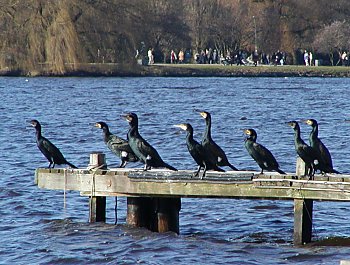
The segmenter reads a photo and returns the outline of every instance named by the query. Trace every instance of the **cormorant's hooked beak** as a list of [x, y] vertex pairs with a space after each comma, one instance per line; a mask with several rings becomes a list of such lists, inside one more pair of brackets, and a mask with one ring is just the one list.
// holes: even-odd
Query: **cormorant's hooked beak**
[[246, 140], [247, 141], [250, 137], [251, 133], [249, 129], [241, 129], [242, 133], [243, 131], [243, 136], [242, 137], [245, 143]]
[[33, 127], [35, 127], [35, 123], [34, 125], [32, 120], [26, 120], [26, 124], [25, 128], [29, 130], [30, 129]]
[[301, 122], [308, 125], [312, 125], [312, 123], [310, 119], [306, 119], [304, 120], [300, 120], [300, 122]]
[[294, 127], [294, 122], [293, 121], [289, 121], [285, 123], [287, 124], [286, 125], [293, 127]]
[[102, 128], [101, 124], [97, 122], [98, 123], [94, 123], [93, 126], [97, 128], [101, 128], [100, 129]]
[[242, 129], [242, 130], [244, 134], [245, 135], [251, 136], [249, 135], [251, 135], [251, 131], [248, 129]]
[[187, 130], [187, 126], [184, 124], [176, 124], [178, 125], [173, 125], [173, 126], [181, 129], [182, 130]]
[[35, 120], [28, 120], [26, 121], [28, 124], [29, 125], [33, 127], [35, 127], [37, 124]]
[[133, 121], [132, 120], [132, 117], [128, 114], [123, 114], [119, 116], [129, 122]]
[[180, 129], [178, 130], [176, 130], [175, 134], [177, 135], [181, 135], [179, 134], [183, 133], [183, 131], [182, 124], [176, 124], [178, 125], [174, 125], [172, 126]]
[[208, 115], [207, 112], [203, 111], [204, 110], [194, 109], [194, 112], [198, 112], [204, 119], [206, 119]]

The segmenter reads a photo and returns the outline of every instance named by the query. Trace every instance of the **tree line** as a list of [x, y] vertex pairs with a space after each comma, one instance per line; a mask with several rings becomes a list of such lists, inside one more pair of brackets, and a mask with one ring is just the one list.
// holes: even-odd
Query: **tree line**
[[20, 69], [26, 71], [39, 71], [44, 68], [53, 73], [62, 73], [73, 70], [85, 63], [133, 63], [136, 50], [153, 48], [158, 60], [164, 61], [164, 57], [169, 56], [172, 49], [189, 49], [193, 51], [210, 48], [223, 52], [242, 50], [252, 51], [256, 48], [262, 52], [271, 54], [277, 51], [287, 52], [288, 63], [293, 64], [302, 63], [302, 52], [307, 48], [335, 65], [340, 53], [350, 50], [350, 45], [348, 39], [350, 28], [347, 20], [350, 9], [350, 2], [346, 0], [184, 0], [169, 0], [65, 0], [55, 1], [33, 0], [22, 1], [16, 0], [0, 0], [1, 7], [0, 14], [0, 68]]

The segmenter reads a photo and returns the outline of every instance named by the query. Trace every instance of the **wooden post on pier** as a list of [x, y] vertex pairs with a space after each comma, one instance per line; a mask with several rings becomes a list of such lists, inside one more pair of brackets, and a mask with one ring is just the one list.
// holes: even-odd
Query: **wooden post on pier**
[[[312, 234], [312, 226], [313, 204], [313, 199], [294, 199], [294, 245], [302, 245], [311, 242]], [[304, 176], [307, 171], [306, 165], [302, 159], [298, 156], [296, 166], [296, 176]]]
[[134, 227], [145, 227], [151, 230], [151, 224], [152, 216], [152, 198], [150, 197], [127, 197], [127, 215], [126, 220], [128, 225]]
[[178, 234], [179, 234], [179, 212], [181, 208], [181, 199], [179, 198], [157, 198], [156, 205], [157, 203], [157, 231], [159, 232], [163, 232], [172, 231]]
[[181, 198], [151, 197], [127, 197], [127, 224], [134, 227], [144, 227], [152, 231], [161, 233], [171, 231], [179, 234], [179, 212], [181, 208]]
[[[99, 222], [105, 222], [106, 220], [106, 197], [102, 196], [95, 196], [91, 195], [89, 199], [89, 206], [90, 211], [89, 212], [89, 221], [90, 223]], [[94, 153], [90, 153], [90, 161], [89, 166], [92, 170], [97, 169], [107, 169], [106, 161], [105, 158], [105, 154], [98, 152]], [[94, 185], [95, 185], [94, 181], [95, 181], [93, 176], [92, 183], [92, 192], [93, 194]]]

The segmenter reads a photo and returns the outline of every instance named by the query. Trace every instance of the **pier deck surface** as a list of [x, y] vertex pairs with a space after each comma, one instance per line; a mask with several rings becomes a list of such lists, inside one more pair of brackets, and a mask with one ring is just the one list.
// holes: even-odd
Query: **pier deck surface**
[[350, 175], [315, 175], [313, 180], [291, 174], [283, 175], [272, 172], [262, 174], [247, 171], [213, 172], [208, 172], [204, 178], [192, 177], [193, 171], [183, 170], [178, 171], [160, 170], [156, 169], [148, 171], [140, 169], [117, 169], [103, 170], [71, 169], [50, 169], [38, 168], [35, 174], [35, 182], [39, 188], [55, 190], [71, 190], [78, 191], [85, 196], [139, 196], [192, 197], [217, 198], [238, 198], [261, 199], [306, 199], [336, 201], [350, 201]]

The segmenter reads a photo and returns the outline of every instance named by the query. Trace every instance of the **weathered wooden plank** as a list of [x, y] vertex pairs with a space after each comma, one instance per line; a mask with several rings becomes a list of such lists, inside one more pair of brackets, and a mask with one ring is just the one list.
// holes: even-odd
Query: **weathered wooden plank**
[[[271, 187], [271, 189], [258, 187], [253, 181], [246, 181], [220, 182], [215, 181], [194, 179], [186, 180], [177, 180], [170, 178], [163, 179], [156, 181], [149, 181], [141, 179], [127, 178], [130, 172], [136, 173], [138, 170], [119, 169], [106, 171], [100, 170], [95, 172], [83, 170], [67, 170], [65, 182], [63, 170], [41, 169], [37, 169], [36, 174], [36, 182], [39, 188], [49, 189], [70, 190], [76, 190], [87, 196], [115, 196], [119, 195], [132, 196], [154, 196], [177, 197], [211, 197], [234, 198], [253, 198], [286, 199], [303, 198], [307, 199], [324, 200], [350, 201], [350, 192], [344, 189], [348, 183], [342, 182], [338, 185], [345, 185], [334, 188], [334, 192], [325, 192], [319, 187], [323, 187], [322, 182], [312, 181], [308, 184], [307, 188], [304, 187], [308, 181], [304, 182], [291, 179], [284, 179], [280, 182], [285, 182], [301, 183], [299, 186], [287, 186]], [[153, 174], [151, 170], [148, 174]], [[183, 174], [188, 174], [185, 170]], [[314, 186], [315, 190], [311, 190]]]
[[168, 171], [157, 173], [158, 172], [142, 171], [130, 172], [128, 175], [129, 178], [138, 181], [161, 181], [169, 179], [173, 180], [182, 181], [184, 180], [189, 181], [203, 181], [201, 182], [210, 181], [224, 182], [241, 181], [250, 181], [254, 178], [254, 173], [247, 172], [233, 173], [231, 170], [231, 173], [227, 172], [223, 173], [219, 172], [214, 172], [208, 171], [205, 178], [201, 179], [197, 177], [193, 177], [193, 171], [183, 170], [175, 172], [173, 171]]
[[272, 180], [274, 179], [261, 179], [257, 180], [253, 180], [254, 185], [261, 188], [262, 187], [266, 188], [268, 187], [273, 188], [277, 188], [282, 186], [287, 187], [291, 189], [314, 190], [320, 190], [334, 192], [339, 192], [350, 193], [350, 183], [346, 182], [324, 181], [294, 180], [278, 179]]
[[350, 183], [348, 182], [340, 181], [344, 179], [342, 178], [333, 179], [327, 180], [315, 180], [295, 179], [285, 179], [282, 178], [278, 179], [254, 179], [251, 181], [255, 183], [264, 182], [268, 182], [273, 183], [284, 182], [292, 184], [314, 184], [333, 185], [339, 185], [339, 184], [350, 187]]

